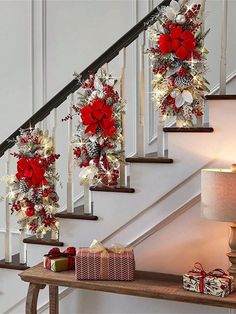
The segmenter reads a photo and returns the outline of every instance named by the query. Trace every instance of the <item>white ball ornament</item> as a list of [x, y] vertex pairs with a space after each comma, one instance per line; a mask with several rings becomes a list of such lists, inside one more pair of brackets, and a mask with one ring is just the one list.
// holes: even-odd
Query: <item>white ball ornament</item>
[[186, 20], [184, 15], [181, 15], [181, 14], [176, 17], [176, 22], [179, 24], [184, 24]]
[[172, 98], [176, 98], [177, 96], [181, 94], [182, 93], [178, 90], [180, 89], [175, 89], [170, 93], [172, 94], [170, 94]]
[[91, 94], [92, 98], [96, 98], [97, 96], [97, 91], [93, 91]]

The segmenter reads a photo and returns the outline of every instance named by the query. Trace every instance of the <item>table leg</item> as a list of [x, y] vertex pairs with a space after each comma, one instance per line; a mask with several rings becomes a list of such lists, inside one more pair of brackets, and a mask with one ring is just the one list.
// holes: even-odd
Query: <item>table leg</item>
[[49, 296], [50, 310], [50, 314], [57, 314], [59, 313], [59, 309], [58, 294], [58, 286], [50, 285], [49, 286]]
[[45, 285], [41, 284], [36, 284], [30, 283], [29, 285], [26, 302], [26, 306], [25, 313], [28, 314], [37, 314], [37, 303], [39, 291], [40, 289], [44, 289], [45, 287]]

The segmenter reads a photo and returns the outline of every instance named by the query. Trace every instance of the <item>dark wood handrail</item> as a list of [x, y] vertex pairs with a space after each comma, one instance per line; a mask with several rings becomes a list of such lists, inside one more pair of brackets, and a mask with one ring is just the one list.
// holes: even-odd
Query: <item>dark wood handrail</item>
[[[109, 48], [99, 57], [93, 62], [84, 70], [80, 74], [81, 79], [82, 81], [88, 78], [89, 74], [97, 72], [104, 64], [109, 62], [116, 57], [119, 53], [119, 51], [126, 47], [136, 39], [142, 31], [144, 31], [147, 27], [147, 22], [151, 23], [151, 17], [158, 13], [159, 6], [167, 6], [172, 0], [165, 0], [148, 14], [116, 42]], [[71, 93], [75, 92], [82, 84], [75, 78], [42, 107], [5, 140], [0, 144], [0, 158], [6, 150], [14, 146], [14, 140], [19, 133], [21, 129], [26, 129], [31, 126], [33, 127], [39, 122], [49, 115], [51, 111], [61, 105]]]

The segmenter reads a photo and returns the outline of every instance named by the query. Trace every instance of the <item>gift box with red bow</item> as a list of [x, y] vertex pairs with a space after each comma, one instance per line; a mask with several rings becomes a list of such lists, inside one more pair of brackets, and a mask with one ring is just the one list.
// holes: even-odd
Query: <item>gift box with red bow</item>
[[44, 267], [45, 268], [55, 272], [58, 272], [66, 270], [70, 270], [75, 268], [75, 259], [76, 249], [73, 247], [68, 247], [64, 252], [60, 252], [60, 248], [54, 248], [50, 250], [48, 254], [44, 255], [43, 259]]
[[90, 247], [82, 248], [78, 249], [75, 259], [75, 267], [76, 279], [81, 280], [110, 280], [129, 281], [134, 280], [135, 263], [133, 249], [117, 245], [110, 248], [106, 248], [99, 242], [94, 240]]
[[227, 274], [221, 269], [215, 269], [209, 272], [205, 271], [200, 263], [195, 263], [194, 269], [183, 275], [183, 288], [187, 290], [207, 294], [222, 297], [229, 295], [233, 291], [234, 287], [233, 281], [233, 277]]

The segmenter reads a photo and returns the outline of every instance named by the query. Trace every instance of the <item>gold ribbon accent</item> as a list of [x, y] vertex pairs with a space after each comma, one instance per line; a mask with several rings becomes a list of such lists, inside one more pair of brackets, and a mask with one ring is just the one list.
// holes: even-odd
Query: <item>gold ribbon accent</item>
[[131, 247], [125, 247], [124, 245], [118, 244], [113, 244], [111, 247], [107, 248], [100, 242], [96, 240], [93, 240], [89, 248], [88, 247], [89, 252], [98, 253], [103, 253], [103, 255], [107, 254], [108, 253], [114, 253], [121, 254], [127, 252], [132, 252], [133, 250], [133, 248]]

